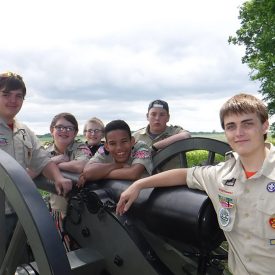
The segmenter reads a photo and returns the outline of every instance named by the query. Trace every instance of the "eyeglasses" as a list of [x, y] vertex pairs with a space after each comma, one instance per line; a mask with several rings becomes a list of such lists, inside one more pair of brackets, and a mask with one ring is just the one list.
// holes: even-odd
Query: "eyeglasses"
[[83, 131], [85, 132], [83, 133], [87, 133], [87, 132], [91, 134], [97, 134], [101, 132], [103, 132], [103, 130], [99, 129], [88, 129]]
[[54, 125], [54, 129], [55, 129], [59, 132], [64, 132], [62, 131], [71, 132], [75, 131], [75, 127], [71, 126], [56, 125], [55, 127]]

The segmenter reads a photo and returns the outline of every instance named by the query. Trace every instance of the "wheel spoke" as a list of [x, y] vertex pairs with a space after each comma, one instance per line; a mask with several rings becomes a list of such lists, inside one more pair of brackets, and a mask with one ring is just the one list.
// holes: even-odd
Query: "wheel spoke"
[[26, 246], [27, 241], [25, 233], [22, 226], [20, 222], [17, 222], [17, 224], [12, 236], [12, 238], [10, 242], [3, 262], [0, 270], [0, 274], [14, 274], [18, 265], [20, 264], [20, 259], [22, 259], [24, 249]]
[[207, 158], [201, 165], [211, 165], [215, 164], [217, 155], [225, 156], [225, 153], [231, 150], [230, 146], [226, 143], [221, 141], [207, 138], [199, 137], [190, 138], [178, 141], [168, 146], [162, 150], [157, 153], [153, 158], [153, 174], [157, 173], [162, 171], [162, 167], [173, 157], [178, 156], [179, 158], [180, 167], [189, 167], [188, 155], [185, 153], [197, 150], [202, 150], [208, 152]]

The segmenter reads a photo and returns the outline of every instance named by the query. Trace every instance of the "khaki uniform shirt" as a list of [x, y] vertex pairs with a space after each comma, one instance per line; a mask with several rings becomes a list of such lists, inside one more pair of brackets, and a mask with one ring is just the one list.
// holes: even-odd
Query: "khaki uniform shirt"
[[[152, 164], [151, 153], [149, 147], [143, 142], [139, 141], [138, 143], [137, 141], [133, 148], [129, 159], [128, 162], [129, 165], [138, 164], [136, 163], [142, 164], [145, 168], [144, 174], [141, 176], [144, 177], [151, 175], [152, 171]], [[110, 154], [106, 154], [106, 152], [104, 149], [104, 147], [100, 147], [96, 154], [90, 159], [89, 163], [111, 163], [113, 162], [113, 158]]]
[[[67, 149], [64, 154], [64, 155], [68, 156], [70, 161], [73, 160], [86, 160], [88, 161], [90, 157], [90, 150], [84, 143], [76, 141], [74, 141]], [[61, 211], [63, 217], [66, 216], [67, 204], [67, 199], [61, 196], [56, 195], [51, 193], [50, 198], [50, 204], [52, 209], [55, 210]], [[52, 145], [51, 145], [47, 148], [46, 149], [50, 156], [51, 157], [58, 155], [60, 155], [60, 154], [53, 143]]]
[[268, 275], [275, 274], [275, 148], [270, 144], [265, 144], [270, 150], [263, 164], [262, 169], [247, 180], [238, 155], [234, 153], [230, 159], [215, 166], [197, 167], [188, 169], [187, 178], [187, 183], [190, 188], [204, 189], [211, 199], [217, 214], [220, 228], [223, 229], [227, 240], [229, 244], [228, 265], [232, 273], [237, 275], [254, 274]]
[[[165, 131], [163, 132], [159, 135], [154, 138], [151, 137], [149, 131], [149, 124], [148, 126], [139, 130], [134, 133], [133, 134], [134, 137], [136, 141], [142, 141], [144, 142], [150, 147], [155, 143], [159, 141], [167, 138], [181, 132], [188, 132], [188, 131], [179, 126], [173, 126], [171, 125], [166, 127]], [[163, 166], [161, 170], [164, 171], [180, 167], [180, 162], [179, 157], [176, 156], [170, 160]]]
[[[0, 117], [0, 149], [1, 149], [10, 155], [25, 169], [28, 167], [39, 174], [47, 164], [51, 161], [48, 154], [42, 146], [39, 140], [33, 132], [25, 125], [17, 121], [14, 121], [14, 126], [12, 131], [4, 120]], [[10, 215], [13, 211], [10, 206], [6, 202], [5, 213]]]

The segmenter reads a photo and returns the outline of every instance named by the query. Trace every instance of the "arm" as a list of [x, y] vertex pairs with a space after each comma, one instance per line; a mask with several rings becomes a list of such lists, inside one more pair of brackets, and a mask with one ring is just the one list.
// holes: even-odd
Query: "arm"
[[183, 131], [179, 133], [171, 136], [162, 140], [158, 141], [159, 142], [154, 143], [154, 147], [157, 149], [163, 149], [169, 145], [175, 142], [184, 139], [192, 137], [188, 131]]
[[88, 160], [71, 160], [73, 161], [61, 162], [58, 165], [59, 169], [66, 171], [72, 172], [75, 173], [81, 173], [83, 170]]
[[53, 181], [54, 181], [55, 187], [57, 191], [58, 195], [62, 195], [66, 196], [66, 195], [72, 188], [72, 181], [63, 177], [55, 163], [51, 161], [46, 165], [42, 171], [43, 175], [47, 178]]
[[137, 198], [141, 190], [146, 188], [159, 187], [164, 187], [182, 185], [186, 185], [187, 173], [187, 168], [176, 169], [170, 170], [148, 177], [140, 179], [136, 181], [125, 190], [121, 195], [116, 209], [116, 213], [121, 215], [126, 212]]
[[83, 171], [83, 172], [80, 177], [80, 181], [78, 182], [77, 186], [80, 187], [84, 185], [85, 181], [89, 180], [94, 181], [92, 180], [97, 180], [105, 178], [110, 172], [116, 169], [122, 168], [123, 166], [123, 164], [115, 163], [87, 163], [84, 168]]
[[108, 173], [105, 178], [110, 179], [132, 180], [136, 180], [140, 178], [144, 172], [145, 168], [142, 164], [136, 163], [138, 164], [134, 164], [128, 167], [125, 167], [113, 170]]

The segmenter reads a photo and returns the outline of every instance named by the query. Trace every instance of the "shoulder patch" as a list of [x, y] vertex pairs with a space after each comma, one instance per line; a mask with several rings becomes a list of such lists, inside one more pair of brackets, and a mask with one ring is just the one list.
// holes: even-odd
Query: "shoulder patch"
[[132, 157], [135, 158], [143, 159], [150, 158], [151, 156], [150, 152], [147, 150], [139, 150], [135, 152], [133, 152]]

